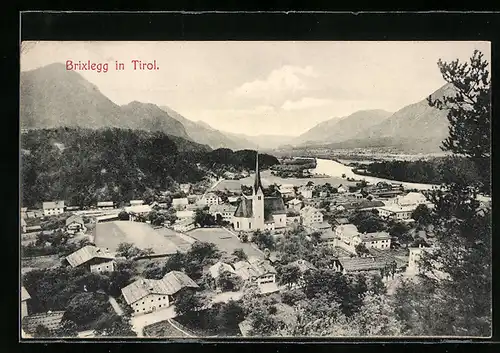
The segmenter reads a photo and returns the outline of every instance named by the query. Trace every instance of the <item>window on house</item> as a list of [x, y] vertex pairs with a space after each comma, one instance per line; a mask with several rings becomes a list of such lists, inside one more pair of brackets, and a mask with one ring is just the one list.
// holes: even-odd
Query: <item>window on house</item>
[[140, 310], [136, 310], [137, 314], [139, 311]]
[[142, 304], [146, 303], [144, 302], [143, 300]]
[[163, 306], [161, 305], [160, 303], [159, 307]]
[[261, 200], [261, 196], [258, 196], [258, 200]]
[[165, 295], [163, 298], [164, 299], [166, 299]]

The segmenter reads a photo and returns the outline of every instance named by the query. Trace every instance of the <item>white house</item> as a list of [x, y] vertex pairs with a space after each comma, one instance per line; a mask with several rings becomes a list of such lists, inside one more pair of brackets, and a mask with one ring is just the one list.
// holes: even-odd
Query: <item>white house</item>
[[80, 232], [85, 232], [86, 228], [82, 217], [77, 215], [72, 215], [65, 221], [66, 227], [66, 231], [70, 234], [74, 234]]
[[391, 242], [391, 238], [388, 232], [374, 232], [372, 233], [366, 233], [358, 235], [359, 240], [356, 242], [360, 242], [364, 244], [366, 248], [373, 248], [386, 250], [384, 249], [390, 249]]
[[43, 212], [45, 216], [56, 215], [64, 213], [64, 201], [52, 201], [50, 202], [43, 202]]
[[292, 184], [284, 184], [279, 186], [279, 190], [283, 197], [284, 196], [295, 196], [294, 185]]
[[217, 279], [218, 279], [221, 274], [225, 272], [233, 273], [234, 275], [235, 271], [231, 265], [219, 261], [213, 265], [209, 268], [209, 272], [212, 278], [216, 280]]
[[144, 203], [144, 201], [142, 200], [131, 200], [130, 203], [131, 206], [136, 206], [143, 205]]
[[223, 221], [231, 223], [233, 219], [233, 216], [238, 206], [234, 206], [229, 204], [222, 204], [220, 205], [211, 205], [209, 208], [209, 213], [217, 219], [217, 217], [219, 214]]
[[216, 205], [221, 203], [221, 198], [214, 193], [212, 192], [210, 192], [203, 195], [200, 201], [201, 203], [209, 206], [212, 205]]
[[[88, 270], [92, 270], [92, 266], [110, 262], [115, 260], [115, 258], [112, 254], [97, 247], [90, 245], [88, 245], [72, 253], [65, 258], [71, 267], [84, 267], [88, 269]], [[109, 272], [110, 268], [102, 267], [101, 265], [101, 271], [105, 272]], [[97, 267], [95, 267], [93, 272], [97, 272]]]
[[426, 205], [430, 204], [430, 203], [422, 193], [414, 192], [410, 192], [406, 195], [397, 197], [397, 204], [401, 206], [417, 206], [420, 204], [426, 204]]
[[310, 199], [314, 196], [312, 194], [313, 192], [313, 188], [311, 187], [306, 186], [302, 186], [299, 190], [300, 194], [306, 199]]
[[175, 300], [175, 296], [182, 288], [199, 288], [197, 284], [189, 277], [184, 273], [177, 271], [171, 271], [165, 275], [162, 279], [158, 280], [150, 279], [139, 279], [127, 286], [121, 289], [124, 298], [127, 304], [132, 308], [134, 315], [147, 313], [169, 307]]
[[[264, 289], [267, 293], [269, 289], [267, 285], [272, 284], [276, 285], [276, 272], [275, 268], [266, 261], [255, 257], [249, 257], [248, 261], [239, 261], [234, 264], [235, 274], [242, 278], [245, 281], [252, 283], [256, 283], [261, 291]], [[275, 291], [278, 290], [277, 286]]]
[[110, 260], [110, 261], [98, 263], [96, 264], [90, 265], [90, 272], [95, 273], [100, 273], [113, 272], [115, 269], [116, 264], [114, 260]]
[[295, 198], [287, 202], [288, 208], [299, 212], [302, 207], [303, 203], [302, 201]]
[[184, 218], [186, 219], [181, 219], [176, 221], [173, 225], [173, 229], [177, 232], [185, 233], [195, 228], [196, 227], [193, 219], [191, 218]]
[[175, 198], [173, 199], [172, 200], [172, 207], [177, 210], [181, 210], [186, 208], [186, 207], [189, 203], [188, 198]]
[[195, 214], [195, 212], [190, 210], [178, 210], [180, 211], [176, 211], [176, 217], [179, 219], [193, 219]]
[[356, 226], [352, 224], [344, 224], [337, 226], [335, 229], [335, 233], [336, 237], [345, 243], [345, 244], [355, 246], [356, 244], [356, 237], [358, 237], [359, 233], [359, 232]]
[[406, 220], [410, 219], [413, 212], [416, 209], [417, 205], [407, 206], [401, 206], [394, 204], [385, 206], [378, 208], [379, 215], [384, 218], [392, 218], [396, 220]]
[[114, 202], [112, 201], [105, 201], [101, 202], [98, 202], [97, 204], [97, 208], [103, 210], [109, 209], [113, 209], [114, 207]]
[[323, 221], [323, 214], [317, 209], [311, 206], [306, 206], [300, 210], [300, 214], [302, 221], [303, 225], [308, 226], [309, 226], [314, 223], [322, 223]]
[[348, 188], [344, 187], [341, 183], [337, 189], [337, 192], [341, 194], [343, 193], [347, 193], [348, 192]]

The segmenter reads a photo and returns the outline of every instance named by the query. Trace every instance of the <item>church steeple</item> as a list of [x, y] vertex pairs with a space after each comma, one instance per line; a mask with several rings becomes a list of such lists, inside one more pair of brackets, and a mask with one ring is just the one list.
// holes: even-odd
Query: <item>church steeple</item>
[[254, 194], [256, 194], [257, 193], [259, 189], [263, 190], [263, 188], [260, 176], [259, 163], [259, 155], [257, 150], [256, 159], [256, 171], [254, 185]]

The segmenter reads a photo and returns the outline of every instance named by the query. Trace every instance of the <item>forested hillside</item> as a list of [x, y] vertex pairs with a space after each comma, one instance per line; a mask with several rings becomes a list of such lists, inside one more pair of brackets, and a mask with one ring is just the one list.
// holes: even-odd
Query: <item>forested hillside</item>
[[[166, 190], [175, 182], [197, 182], [206, 175], [197, 165], [199, 163], [209, 168], [213, 166], [231, 166], [238, 169], [254, 169], [256, 152], [251, 150], [234, 151], [227, 149], [208, 151], [206, 147], [177, 137], [173, 137], [162, 133], [112, 128], [99, 130], [75, 128], [60, 128], [54, 129], [31, 130], [21, 137], [21, 199], [24, 207], [37, 207], [43, 201], [61, 199], [72, 205], [85, 206], [91, 205], [98, 201], [111, 200], [119, 202], [140, 198], [147, 189]], [[261, 166], [266, 167], [279, 162], [275, 157], [263, 154], [260, 159]]]

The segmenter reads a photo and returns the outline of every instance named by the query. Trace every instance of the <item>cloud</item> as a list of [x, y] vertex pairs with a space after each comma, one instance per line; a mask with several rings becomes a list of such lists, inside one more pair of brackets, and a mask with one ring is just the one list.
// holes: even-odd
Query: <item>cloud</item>
[[328, 99], [324, 99], [309, 97], [304, 97], [299, 100], [295, 101], [288, 100], [282, 105], [282, 109], [287, 110], [295, 110], [313, 108], [328, 105], [332, 103], [332, 101]]
[[244, 83], [244, 84], [232, 91], [232, 94], [238, 96], [244, 96], [265, 97], [271, 93], [287, 91], [297, 91], [306, 89], [307, 87], [303, 79], [309, 77], [317, 77], [317, 75], [311, 66], [302, 67], [286, 65], [278, 69], [274, 70], [263, 80], [256, 80]]

